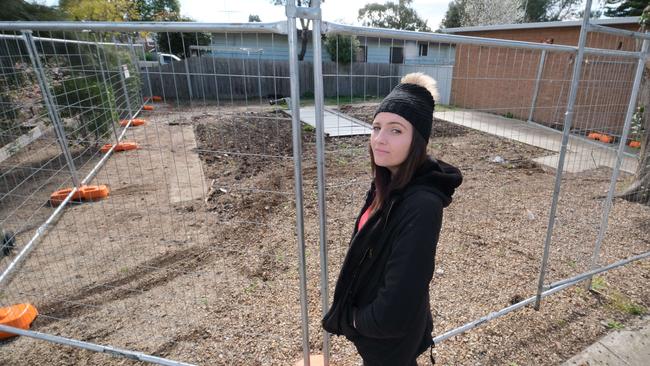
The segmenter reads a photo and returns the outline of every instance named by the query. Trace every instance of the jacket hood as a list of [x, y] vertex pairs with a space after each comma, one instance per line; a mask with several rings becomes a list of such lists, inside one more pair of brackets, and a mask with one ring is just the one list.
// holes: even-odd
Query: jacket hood
[[410, 183], [404, 189], [405, 195], [420, 190], [425, 190], [434, 193], [440, 197], [445, 208], [452, 202], [452, 198], [456, 188], [461, 185], [463, 177], [459, 169], [443, 161], [434, 159], [430, 157], [416, 170]]

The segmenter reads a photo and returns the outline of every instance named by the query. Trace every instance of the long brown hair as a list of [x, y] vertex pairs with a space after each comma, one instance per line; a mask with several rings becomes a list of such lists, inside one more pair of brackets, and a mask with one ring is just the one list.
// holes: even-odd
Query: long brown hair
[[413, 130], [413, 135], [408, 155], [405, 160], [396, 171], [395, 176], [391, 176], [390, 169], [376, 165], [371, 145], [369, 143], [369, 149], [371, 161], [371, 167], [375, 185], [375, 193], [374, 198], [370, 206], [370, 212], [374, 213], [383, 207], [392, 191], [401, 189], [409, 183], [417, 169], [427, 160], [427, 152], [426, 150], [427, 142], [417, 131]]

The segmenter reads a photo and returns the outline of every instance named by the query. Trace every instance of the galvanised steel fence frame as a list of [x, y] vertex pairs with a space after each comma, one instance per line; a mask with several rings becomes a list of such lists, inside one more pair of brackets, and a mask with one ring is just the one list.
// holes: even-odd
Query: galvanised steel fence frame
[[[322, 313], [329, 309], [327, 227], [324, 114], [323, 69], [321, 34], [392, 39], [429, 43], [493, 47], [512, 49], [522, 52], [540, 52], [530, 112], [528, 120], [532, 119], [542, 73], [549, 53], [567, 54], [575, 57], [562, 128], [562, 136], [556, 175], [536, 294], [503, 309], [494, 312], [433, 338], [435, 344], [530, 304], [539, 309], [542, 298], [589, 279], [595, 275], [649, 257], [650, 252], [640, 254], [603, 266], [599, 265], [600, 248], [608, 225], [608, 221], [622, 162], [627, 155], [625, 148], [645, 63], [648, 58], [648, 34], [619, 30], [592, 24], [587, 16], [583, 18], [578, 46], [567, 46], [452, 35], [368, 28], [336, 24], [322, 21], [319, 1], [314, 1], [312, 9], [297, 7], [291, 1], [286, 8], [288, 22], [237, 24], [164, 23], [28, 22], [0, 22], [0, 31], [20, 31], [43, 93], [43, 99], [75, 187], [62, 203], [38, 229], [30, 240], [0, 276], [0, 285], [4, 286], [10, 279], [12, 272], [19, 270], [21, 262], [28, 260], [29, 253], [56, 223], [78, 188], [91, 180], [112, 154], [105, 155], [85, 179], [80, 181], [63, 130], [63, 123], [58, 115], [38, 53], [31, 31], [157, 32], [223, 32], [284, 34], [288, 36], [289, 46], [292, 133], [297, 243], [302, 331], [303, 357], [307, 366], [310, 352], [309, 340], [305, 251], [303, 193], [301, 151], [300, 85], [297, 52], [299, 42], [295, 30], [297, 18], [313, 20], [313, 63], [316, 134], [320, 256], [321, 277], [320, 281]], [[585, 56], [604, 57], [619, 57], [636, 61], [633, 84], [616, 154], [608, 192], [604, 202], [597, 240], [594, 244], [590, 270], [573, 277], [547, 284], [546, 275], [565, 163], [571, 140], [571, 130]], [[139, 353], [41, 333], [0, 326], [0, 330], [61, 344], [143, 361], [167, 365], [180, 365], [184, 363]], [[622, 51], [586, 47], [588, 32], [598, 32], [644, 40], [639, 51]], [[141, 106], [133, 106], [127, 95], [122, 112], [130, 121], [138, 115]], [[329, 336], [324, 334], [323, 345], [325, 364], [329, 364]], [[116, 143], [123, 138], [126, 128], [119, 136], [115, 130]], [[123, 76], [120, 72], [121, 84], [127, 94]], [[135, 58], [132, 41], [128, 45]], [[586, 10], [591, 9], [591, 1], [587, 1]]]

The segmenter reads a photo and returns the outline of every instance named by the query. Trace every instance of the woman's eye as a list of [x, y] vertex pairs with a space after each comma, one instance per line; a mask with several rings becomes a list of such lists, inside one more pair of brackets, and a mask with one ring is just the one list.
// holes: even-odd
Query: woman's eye
[[379, 131], [380, 129], [380, 127], [374, 126], [372, 128], [373, 131]]
[[400, 130], [396, 129], [392, 129], [392, 131], [391, 129], [392, 133], [396, 134], [400, 134], [401, 132]]

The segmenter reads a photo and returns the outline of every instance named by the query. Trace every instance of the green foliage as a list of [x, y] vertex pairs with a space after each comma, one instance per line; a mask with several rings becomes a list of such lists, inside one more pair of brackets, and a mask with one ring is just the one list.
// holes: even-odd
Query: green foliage
[[416, 11], [411, 7], [413, 0], [398, 0], [397, 3], [389, 1], [383, 4], [375, 3], [366, 4], [363, 8], [359, 9], [358, 15], [358, 19], [365, 26], [393, 29], [397, 29], [428, 32], [431, 31], [427, 24], [427, 21], [420, 18]]
[[[209, 45], [211, 42], [211, 35], [208, 33], [196, 32], [190, 33], [168, 32], [158, 32], [156, 38], [158, 47], [157, 52], [173, 54], [181, 58], [189, 57], [190, 53], [190, 46], [195, 45]], [[182, 21], [192, 21], [188, 18], [183, 18]]]
[[636, 16], [640, 16], [643, 14], [643, 10], [650, 4], [650, 0], [605, 0], [605, 10], [604, 15], [608, 17], [619, 17]]
[[145, 21], [176, 21], [180, 19], [180, 4], [178, 0], [135, 0], [133, 3], [137, 11], [138, 19], [136, 20]]
[[526, 0], [522, 2], [521, 7], [524, 11], [523, 23], [536, 22], [559, 21], [576, 14], [576, 10], [581, 4], [581, 0]]
[[248, 18], [248, 22], [261, 22], [259, 15], [256, 15], [250, 14]]
[[465, 0], [454, 0], [449, 3], [449, 7], [441, 24], [441, 28], [456, 28], [462, 26], [462, 19], [464, 18], [465, 8]]
[[38, 4], [30, 3], [20, 0], [2, 0], [2, 12], [0, 12], [0, 21], [48, 21], [61, 20], [65, 18], [64, 14], [56, 8]]
[[359, 48], [360, 43], [356, 36], [347, 36], [337, 35], [334, 36], [325, 37], [324, 46], [328, 53], [331, 55], [332, 61], [347, 65], [354, 61], [355, 55]]
[[612, 295], [610, 296], [611, 306], [615, 309], [623, 313], [631, 315], [644, 315], [647, 313], [647, 309], [643, 306], [635, 303], [626, 296], [619, 292], [614, 291]]
[[57, 105], [61, 107], [58, 111], [63, 118], [75, 118], [79, 123], [69, 131], [70, 136], [81, 141], [85, 145], [89, 145], [93, 136], [96, 143], [106, 136], [112, 123], [118, 119], [115, 113], [115, 100], [114, 93], [98, 80], [96, 75], [90, 76], [72, 77], [57, 84], [54, 88], [54, 92]]
[[81, 21], [124, 21], [137, 19], [137, 13], [133, 3], [128, 0], [114, 0], [110, 1], [102, 0], [60, 0], [59, 6], [71, 19]]
[[607, 288], [607, 284], [604, 278], [599, 276], [596, 276], [592, 278], [591, 289], [597, 292], [600, 292]]
[[611, 329], [617, 330], [622, 329], [625, 327], [623, 324], [617, 321], [613, 320], [609, 320], [606, 324], [606, 328]]
[[641, 140], [645, 133], [644, 124], [644, 113], [645, 109], [644, 106], [639, 106], [634, 114], [633, 114], [631, 123], [630, 132], [630, 138], [637, 140]]

